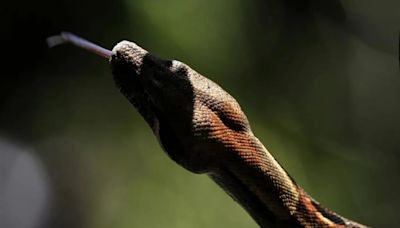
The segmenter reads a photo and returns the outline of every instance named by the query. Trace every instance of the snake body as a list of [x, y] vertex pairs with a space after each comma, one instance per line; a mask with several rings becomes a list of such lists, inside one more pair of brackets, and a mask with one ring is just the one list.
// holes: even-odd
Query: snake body
[[177, 163], [191, 172], [207, 174], [250, 214], [255, 221], [262, 227], [366, 227], [347, 219], [323, 207], [313, 199], [293, 180], [252, 132], [246, 116], [235, 99], [218, 85], [195, 71], [185, 64], [175, 60], [165, 60], [150, 54], [145, 50], [132, 42], [122, 41], [113, 48], [110, 60], [115, 82], [121, 91], [139, 112], [150, 126], [165, 152]]

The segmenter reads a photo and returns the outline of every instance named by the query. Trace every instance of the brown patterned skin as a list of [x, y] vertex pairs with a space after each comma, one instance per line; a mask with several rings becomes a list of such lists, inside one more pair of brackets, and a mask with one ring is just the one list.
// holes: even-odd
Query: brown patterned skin
[[115, 81], [120, 90], [136, 108], [148, 123], [157, 137], [162, 147], [173, 160], [188, 170], [197, 173], [204, 173], [208, 175], [248, 212], [261, 227], [365, 227], [340, 216], [322, 207], [300, 188], [254, 135], [251, 130], [247, 118], [234, 98], [216, 84], [193, 70], [188, 66], [178, 61], [164, 60], [154, 56], [132, 42], [122, 41], [113, 48], [112, 55], [110, 60]]

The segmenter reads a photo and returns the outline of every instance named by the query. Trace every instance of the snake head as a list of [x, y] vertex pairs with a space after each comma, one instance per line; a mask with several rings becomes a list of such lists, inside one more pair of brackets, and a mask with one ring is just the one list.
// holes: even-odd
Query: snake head
[[190, 171], [197, 173], [211, 172], [213, 168], [217, 166], [215, 156], [219, 156], [218, 151], [223, 148], [228, 134], [249, 132], [249, 125], [246, 117], [235, 100], [218, 85], [198, 73], [185, 64], [175, 60], [165, 60], [151, 54], [134, 43], [123, 40], [112, 49], [111, 64], [115, 82], [121, 91], [139, 112], [150, 126], [158, 139], [162, 147], [173, 160]]

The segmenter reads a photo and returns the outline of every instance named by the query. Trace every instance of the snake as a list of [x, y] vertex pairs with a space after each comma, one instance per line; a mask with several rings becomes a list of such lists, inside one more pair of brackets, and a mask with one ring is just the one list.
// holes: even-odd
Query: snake
[[361, 228], [368, 227], [344, 217], [322, 206], [302, 189], [253, 133], [249, 121], [236, 100], [216, 83], [192, 69], [185, 63], [175, 60], [164, 59], [150, 53], [133, 42], [127, 41], [122, 41], [115, 45], [112, 50], [102, 49], [69, 33], [63, 33], [59, 36], [51, 37], [50, 41], [55, 45], [65, 42], [69, 42], [101, 55], [109, 60], [114, 81], [120, 91], [136, 109], [151, 128], [161, 147], [172, 160], [190, 172], [207, 175], [238, 203], [242, 206], [260, 227], [306, 227]]

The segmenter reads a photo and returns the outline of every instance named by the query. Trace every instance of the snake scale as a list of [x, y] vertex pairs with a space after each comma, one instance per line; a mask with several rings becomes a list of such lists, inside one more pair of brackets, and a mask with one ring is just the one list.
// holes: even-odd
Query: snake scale
[[51, 37], [49, 41], [56, 44], [69, 42], [89, 50], [109, 59], [115, 83], [122, 93], [138, 111], [150, 126], [164, 151], [168, 154], [171, 159], [189, 171], [201, 174], [206, 174], [220, 186], [251, 215], [260, 227], [333, 227], [360, 228], [365, 226], [345, 218], [323, 207], [306, 193], [287, 173], [251, 131], [248, 119], [241, 109], [237, 101], [217, 84], [196, 72], [184, 63], [174, 60], [165, 60], [151, 54], [133, 42], [123, 41], [119, 43], [110, 51], [96, 46], [71, 34], [64, 33], [59, 36]]

